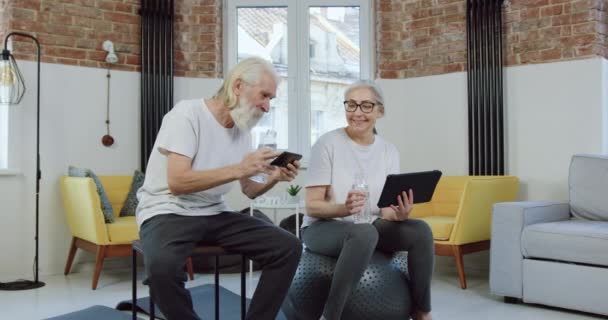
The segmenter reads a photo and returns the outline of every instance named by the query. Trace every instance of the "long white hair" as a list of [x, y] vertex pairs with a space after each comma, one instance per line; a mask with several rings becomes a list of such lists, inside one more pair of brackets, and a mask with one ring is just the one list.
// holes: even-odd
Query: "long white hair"
[[262, 75], [266, 72], [272, 76], [277, 84], [279, 79], [272, 65], [267, 61], [258, 57], [251, 57], [242, 60], [232, 69], [229, 72], [222, 85], [213, 98], [218, 99], [227, 107], [231, 109], [237, 106], [237, 98], [232, 89], [235, 82], [239, 79], [249, 84], [254, 84], [258, 83]]

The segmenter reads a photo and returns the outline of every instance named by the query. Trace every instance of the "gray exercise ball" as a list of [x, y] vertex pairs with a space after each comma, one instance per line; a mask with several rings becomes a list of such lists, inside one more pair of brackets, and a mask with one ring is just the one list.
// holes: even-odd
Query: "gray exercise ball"
[[[401, 252], [391, 255], [376, 251], [360, 280], [347, 302], [341, 319], [356, 320], [377, 320], [408, 319], [411, 308], [411, 302], [407, 270], [407, 252]], [[320, 318], [328, 295], [336, 259], [305, 250], [302, 256], [291, 286], [282, 307], [284, 313], [289, 320], [316, 320]]]

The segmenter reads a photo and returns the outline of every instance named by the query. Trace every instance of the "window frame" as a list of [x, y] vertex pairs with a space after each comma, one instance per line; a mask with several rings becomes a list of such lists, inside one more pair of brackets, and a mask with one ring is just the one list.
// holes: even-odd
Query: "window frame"
[[[310, 153], [311, 145], [311, 103], [309, 43], [309, 7], [358, 6], [360, 14], [359, 19], [360, 41], [360, 79], [373, 79], [375, 45], [374, 32], [375, 28], [372, 7], [373, 0], [224, 0], [224, 72], [229, 71], [237, 62], [237, 22], [236, 9], [246, 7], [254, 8], [265, 7], [286, 7], [288, 20], [288, 45], [288, 71], [287, 78], [289, 83], [287, 96], [288, 106], [288, 139], [289, 151], [300, 153], [304, 156], [303, 161], [306, 165]], [[373, 45], [365, 45], [366, 42]]]

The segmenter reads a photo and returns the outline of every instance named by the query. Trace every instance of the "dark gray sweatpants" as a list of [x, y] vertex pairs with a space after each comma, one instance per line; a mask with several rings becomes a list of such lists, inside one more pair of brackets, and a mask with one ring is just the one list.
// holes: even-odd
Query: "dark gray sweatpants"
[[262, 273], [247, 313], [247, 319], [264, 320], [272, 320], [276, 317], [297, 268], [302, 251], [302, 246], [299, 240], [290, 233], [274, 225], [247, 215], [231, 212], [224, 212], [213, 216], [183, 216], [172, 214], [165, 214], [153, 217], [145, 221], [140, 230], [140, 238], [143, 246], [145, 267], [152, 298], [168, 320], [184, 320], [199, 319], [193, 309], [190, 293], [185, 288], [186, 275], [184, 269], [186, 259], [191, 253], [196, 243], [202, 241], [219, 245], [229, 251], [244, 254], [261, 265]]
[[309, 250], [325, 255], [338, 258], [335, 267], [329, 294], [324, 308], [323, 315], [327, 320], [336, 320], [341, 319], [341, 315], [347, 300], [360, 279], [368, 264], [375, 249], [385, 252], [391, 253], [399, 251], [408, 251], [408, 269], [414, 310], [430, 312], [431, 308], [430, 284], [434, 265], [434, 246], [431, 228], [424, 221], [413, 219], [397, 222], [378, 219], [372, 224], [357, 224], [332, 219], [330, 220], [318, 220], [302, 230], [302, 239]]

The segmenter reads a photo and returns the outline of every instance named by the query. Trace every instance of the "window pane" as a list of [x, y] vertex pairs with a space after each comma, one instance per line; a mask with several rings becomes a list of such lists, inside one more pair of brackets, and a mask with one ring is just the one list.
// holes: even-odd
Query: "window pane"
[[237, 38], [237, 56], [239, 61], [247, 57], [258, 56], [270, 61], [282, 80], [277, 89], [277, 97], [270, 102], [271, 110], [260, 121], [252, 131], [253, 142], [252, 147], [257, 147], [260, 135], [270, 129], [277, 131], [277, 148], [282, 149], [288, 149], [288, 104], [287, 53], [287, 7], [268, 7], [248, 8], [237, 8], [238, 33]]
[[311, 106], [311, 144], [314, 144], [321, 135], [336, 128], [346, 126], [345, 114], [342, 102], [345, 88], [351, 83], [360, 79], [360, 52], [359, 7], [309, 7], [309, 14], [310, 21], [309, 28], [309, 42]]
[[6, 169], [8, 166], [8, 158], [7, 160], [8, 152], [8, 115], [9, 109], [8, 105], [0, 105], [0, 169]]

